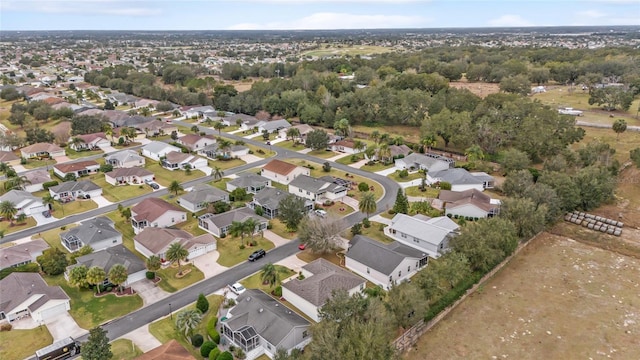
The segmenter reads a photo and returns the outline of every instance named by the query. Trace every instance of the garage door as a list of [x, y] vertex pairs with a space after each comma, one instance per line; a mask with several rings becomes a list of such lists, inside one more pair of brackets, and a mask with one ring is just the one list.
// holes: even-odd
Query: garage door
[[48, 206], [46, 205], [42, 205], [40, 206], [34, 206], [30, 207], [27, 209], [25, 209], [25, 214], [28, 216], [32, 215], [30, 214], [35, 214], [44, 212], [44, 211], [48, 210]]
[[203, 247], [199, 248], [198, 248], [191, 251], [189, 255], [189, 259], [191, 260], [197, 257], [205, 254], [205, 248]]
[[56, 316], [63, 314], [67, 312], [66, 304], [65, 303], [61, 303], [57, 305], [50, 308], [44, 309], [40, 312], [41, 317], [43, 321], [46, 321]]

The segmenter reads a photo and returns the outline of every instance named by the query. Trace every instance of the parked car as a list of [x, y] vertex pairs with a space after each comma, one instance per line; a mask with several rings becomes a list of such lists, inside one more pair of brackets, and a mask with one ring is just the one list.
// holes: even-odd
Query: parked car
[[302, 243], [298, 245], [298, 249], [301, 250], [305, 250], [306, 248], [306, 244]]
[[47, 211], [43, 211], [42, 214], [45, 218], [50, 218], [51, 216], [50, 210], [45, 210]]
[[246, 288], [242, 285], [239, 283], [235, 283], [231, 285], [228, 285], [229, 290], [234, 293], [234, 294], [239, 295], [246, 291]]
[[249, 261], [254, 261], [265, 256], [266, 254], [265, 250], [261, 249], [254, 251], [248, 258]]
[[157, 183], [153, 182], [149, 182], [148, 184], [151, 188], [155, 190], [159, 189], [159, 185]]
[[316, 215], [322, 217], [326, 217], [327, 213], [325, 210], [321, 209], [316, 209], [314, 212]]

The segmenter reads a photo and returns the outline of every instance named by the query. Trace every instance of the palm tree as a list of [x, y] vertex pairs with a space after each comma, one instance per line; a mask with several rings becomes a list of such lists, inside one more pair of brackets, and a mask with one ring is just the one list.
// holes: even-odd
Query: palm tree
[[176, 327], [184, 333], [185, 337], [189, 337], [191, 333], [198, 325], [202, 320], [202, 314], [199, 310], [195, 309], [188, 310], [188, 309], [179, 312], [176, 317]]
[[10, 225], [13, 225], [13, 221], [14, 217], [18, 211], [13, 202], [9, 201], [3, 201], [1, 202], [0, 203], [0, 214], [4, 217], [9, 219], [10, 223]]
[[88, 285], [87, 276], [88, 268], [84, 265], [80, 265], [71, 269], [68, 276], [69, 280], [68, 281], [70, 285], [79, 287], [80, 288], [86, 287]]
[[261, 272], [260, 277], [264, 285], [265, 284], [269, 284], [271, 288], [277, 286], [280, 282], [280, 275], [286, 272], [286, 270], [271, 263], [267, 263], [262, 269]]
[[370, 135], [370, 137], [377, 145], [380, 137], [380, 134], [378, 130], [374, 130]]
[[115, 264], [110, 268], [108, 275], [109, 282], [117, 286], [118, 286], [120, 293], [122, 290], [122, 285], [126, 282], [128, 278], [128, 274], [127, 269], [124, 265], [120, 264]]
[[198, 132], [199, 134], [199, 127], [197, 125], [193, 125], [190, 130], [197, 134]]
[[17, 215], [16, 219], [18, 223], [23, 224], [26, 220], [27, 217], [25, 213], [19, 213], [21, 214]]
[[214, 181], [217, 181], [222, 179], [224, 175], [224, 171], [219, 168], [220, 167], [215, 166], [214, 167], [211, 174]]
[[355, 148], [356, 152], [360, 152], [366, 148], [366, 144], [362, 141], [358, 140], [355, 140], [354, 143], [354, 150]]
[[469, 162], [474, 162], [478, 160], [484, 160], [485, 155], [481, 147], [475, 144], [465, 150], [465, 157], [466, 155]]
[[379, 144], [388, 143], [389, 139], [390, 139], [390, 135], [386, 133], [385, 134], [381, 134], [379, 138]]
[[233, 221], [228, 230], [229, 234], [234, 237], [236, 237], [240, 236], [241, 238], [241, 245], [244, 245], [244, 240], [243, 242], [245, 232], [245, 228], [242, 222], [237, 221]]
[[366, 148], [364, 152], [365, 155], [368, 160], [371, 160], [376, 153], [378, 151], [377, 146], [370, 146]]
[[109, 124], [105, 124], [103, 128], [103, 130], [105, 134], [106, 137], [107, 135], [110, 139], [110, 142], [113, 143], [113, 129]]
[[300, 136], [300, 132], [298, 128], [296, 128], [290, 127], [286, 132], [286, 136], [288, 140], [290, 138], [293, 142], [295, 139], [295, 138]]
[[218, 121], [213, 126], [213, 128], [219, 132], [219, 136], [221, 134], [221, 130], [224, 129], [225, 125], [222, 122]]
[[161, 268], [161, 258], [155, 255], [151, 255], [146, 261], [146, 267], [148, 271], [153, 272], [155, 277], [155, 273]]
[[243, 122], [242, 119], [238, 118], [235, 122], [238, 127], [242, 126]]
[[106, 277], [106, 274], [103, 268], [97, 266], [93, 266], [87, 271], [86, 278], [87, 282], [96, 286], [96, 289], [97, 293], [100, 293], [100, 286], [104, 281]]
[[4, 185], [6, 190], [10, 190], [14, 189], [19, 190], [24, 190], [25, 185], [27, 184], [31, 184], [31, 180], [30, 182], [26, 177], [27, 176], [15, 176], [10, 178], [6, 181]]
[[169, 247], [165, 255], [167, 259], [172, 263], [177, 262], [178, 266], [178, 274], [182, 275], [181, 266], [181, 261], [186, 260], [189, 254], [188, 250], [186, 250], [183, 245], [177, 242], [173, 242]]
[[371, 213], [375, 212], [377, 208], [377, 205], [375, 200], [375, 196], [373, 192], [367, 192], [363, 193], [358, 205], [360, 211], [366, 214], [367, 218], [368, 219]]
[[218, 138], [217, 142], [218, 144], [218, 148], [221, 149], [225, 158], [229, 156], [228, 152], [232, 144], [229, 140], [221, 138]]
[[251, 239], [252, 240], [253, 240], [254, 234], [259, 223], [256, 219], [252, 218], [249, 218], [243, 222], [243, 226], [245, 230], [246, 233], [250, 235]]
[[49, 205], [49, 208], [51, 208], [51, 205], [54, 204], [55, 200], [49, 193], [42, 198], [43, 204], [45, 204]]
[[6, 163], [2, 162], [0, 162], [0, 173], [5, 173], [12, 167]]
[[140, 109], [140, 114], [145, 117], [150, 115], [151, 113], [150, 109], [148, 107], [144, 107]]
[[420, 143], [423, 147], [423, 152], [425, 153], [430, 152], [431, 148], [437, 144], [437, 140], [435, 135], [431, 134], [424, 137], [420, 140]]
[[627, 127], [627, 124], [625, 120], [623, 119], [619, 119], [615, 121], [612, 126], [613, 131], [617, 134], [616, 139], [618, 139], [620, 134], [626, 131]]
[[382, 143], [378, 148], [378, 157], [379, 155], [381, 161], [386, 164], [391, 156], [391, 151], [388, 144], [386, 143]]
[[173, 180], [170, 184], [168, 188], [169, 191], [175, 193], [176, 197], [177, 196], [179, 192], [185, 190], [177, 180]]
[[75, 138], [72, 138], [72, 143], [74, 150], [76, 150], [77, 152], [78, 145], [85, 143], [85, 141], [81, 138], [77, 137], [73, 137]]

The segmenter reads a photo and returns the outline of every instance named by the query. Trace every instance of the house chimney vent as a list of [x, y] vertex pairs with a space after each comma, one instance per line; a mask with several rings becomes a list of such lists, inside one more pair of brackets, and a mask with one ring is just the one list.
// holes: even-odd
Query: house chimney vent
[[260, 308], [259, 311], [261, 314], [263, 312], [263, 308]]

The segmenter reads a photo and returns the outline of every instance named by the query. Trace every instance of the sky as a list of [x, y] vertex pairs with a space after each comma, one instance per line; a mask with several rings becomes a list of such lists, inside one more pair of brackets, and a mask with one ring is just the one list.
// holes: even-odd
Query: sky
[[125, 0], [0, 0], [0, 30], [289, 30], [400, 28], [487, 27], [622, 25], [640, 25], [640, 0], [416, 0]]

